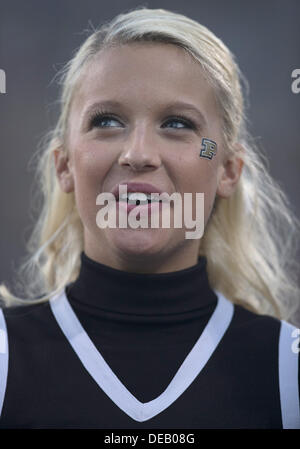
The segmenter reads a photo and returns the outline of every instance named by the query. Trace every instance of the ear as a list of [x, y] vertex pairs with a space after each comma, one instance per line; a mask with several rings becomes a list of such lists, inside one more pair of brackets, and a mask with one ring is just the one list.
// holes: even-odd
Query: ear
[[53, 150], [54, 160], [57, 177], [62, 190], [66, 193], [70, 193], [70, 192], [74, 191], [74, 181], [72, 172], [70, 166], [70, 162], [68, 154], [62, 146], [61, 146]]
[[227, 198], [232, 195], [235, 190], [237, 184], [241, 175], [244, 164], [244, 159], [245, 149], [241, 144], [237, 143], [234, 146], [234, 153], [224, 156], [224, 159], [219, 168], [219, 177], [218, 186], [216, 194], [223, 198]]

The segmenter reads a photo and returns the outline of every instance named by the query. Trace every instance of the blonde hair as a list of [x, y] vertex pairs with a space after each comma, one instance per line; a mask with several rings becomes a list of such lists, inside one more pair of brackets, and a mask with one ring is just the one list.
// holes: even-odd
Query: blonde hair
[[78, 277], [80, 266], [80, 254], [84, 248], [82, 224], [77, 211], [73, 193], [64, 193], [59, 186], [54, 165], [53, 150], [64, 145], [67, 133], [69, 112], [74, 93], [86, 67], [99, 55], [100, 50], [114, 46], [136, 42], [149, 42], [168, 43], [181, 47], [199, 62], [208, 80], [212, 84], [222, 119], [223, 134], [225, 151], [230, 152], [236, 151], [235, 142], [239, 142], [245, 149], [243, 171], [234, 194], [226, 199], [217, 197], [213, 211], [201, 242], [199, 255], [207, 257], [207, 271], [212, 288], [222, 292], [228, 299], [260, 314], [266, 313], [282, 319], [289, 319], [298, 307], [299, 291], [297, 276], [298, 268], [295, 255], [299, 241], [299, 221], [293, 213], [286, 196], [268, 172], [266, 160], [247, 131], [243, 89], [247, 84], [236, 63], [233, 55], [223, 42], [204, 26], [186, 16], [162, 9], [149, 9], [143, 6], [119, 15], [93, 31], [59, 74], [62, 87], [60, 100], [61, 112], [56, 127], [46, 135], [38, 161], [36, 177], [39, 184], [38, 191], [42, 194], [41, 211], [28, 243], [28, 255], [19, 272], [19, 286], [25, 294], [20, 297], [13, 295], [3, 283], [0, 287], [0, 293], [5, 306], [43, 302]]

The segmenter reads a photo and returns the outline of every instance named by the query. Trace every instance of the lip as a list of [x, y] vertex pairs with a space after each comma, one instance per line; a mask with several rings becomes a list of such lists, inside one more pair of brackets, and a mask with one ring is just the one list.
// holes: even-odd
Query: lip
[[111, 192], [115, 197], [117, 202], [118, 200], [119, 202], [119, 186], [125, 186], [127, 187], [127, 191], [128, 193], [133, 192], [139, 192], [148, 194], [155, 193], [159, 194], [160, 195], [163, 202], [169, 202], [168, 199], [165, 194], [167, 193], [162, 190], [163, 189], [158, 188], [158, 187], [148, 183], [134, 182], [122, 182], [124, 183], [118, 184], [113, 188]]
[[150, 217], [152, 213], [157, 213], [157, 212], [161, 213], [162, 209], [162, 203], [151, 203], [143, 205], [139, 205], [129, 204], [126, 202], [118, 202], [119, 208], [117, 209], [118, 213], [121, 211], [126, 213], [128, 214], [131, 210], [136, 209], [138, 210], [138, 215], [141, 211], [144, 215], [146, 212], [146, 216]]

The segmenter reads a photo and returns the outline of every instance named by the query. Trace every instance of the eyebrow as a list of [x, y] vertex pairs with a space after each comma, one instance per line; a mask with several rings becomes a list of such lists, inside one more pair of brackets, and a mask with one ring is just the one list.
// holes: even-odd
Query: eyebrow
[[[165, 104], [162, 108], [165, 112], [170, 112], [175, 109], [180, 109], [188, 111], [195, 113], [203, 126], [207, 126], [207, 121], [204, 114], [197, 107], [190, 103], [180, 101], [176, 101]], [[108, 108], [112, 108], [117, 107], [122, 108], [126, 107], [125, 104], [115, 100], [104, 100], [96, 102], [89, 106], [83, 114], [83, 117], [90, 117], [93, 112], [94, 111], [101, 107]]]

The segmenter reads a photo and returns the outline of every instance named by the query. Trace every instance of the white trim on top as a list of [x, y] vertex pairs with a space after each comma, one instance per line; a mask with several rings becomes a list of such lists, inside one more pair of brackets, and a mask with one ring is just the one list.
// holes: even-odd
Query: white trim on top
[[8, 370], [8, 344], [7, 331], [5, 319], [4, 315], [2, 310], [0, 308], [0, 416], [1, 416], [5, 395], [6, 389]]
[[58, 324], [86, 369], [99, 386], [116, 405], [135, 421], [142, 422], [146, 421], [157, 415], [170, 406], [191, 384], [206, 364], [220, 342], [231, 322], [234, 310], [234, 305], [219, 292], [215, 291], [218, 297], [218, 301], [214, 311], [202, 333], [190, 352], [185, 359], [165, 391], [156, 398], [144, 404], [135, 398], [112, 371], [83, 328], [72, 308], [64, 291], [50, 298], [50, 306]]
[[284, 429], [300, 429], [300, 413], [299, 396], [298, 373], [298, 367], [299, 347], [298, 349], [294, 347], [295, 339], [299, 334], [296, 327], [281, 319], [281, 324], [279, 340], [278, 362], [280, 398], [281, 406], [282, 424]]

